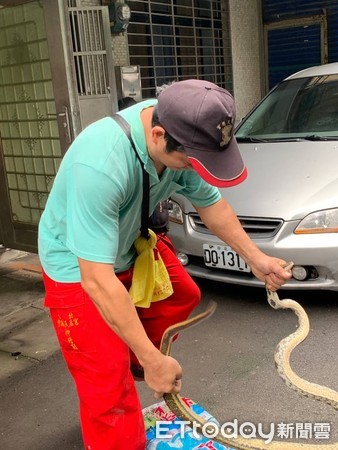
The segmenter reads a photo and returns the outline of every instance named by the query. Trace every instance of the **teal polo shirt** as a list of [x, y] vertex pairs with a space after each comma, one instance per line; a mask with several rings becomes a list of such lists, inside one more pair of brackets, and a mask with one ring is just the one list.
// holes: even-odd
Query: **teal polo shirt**
[[[142, 167], [126, 135], [115, 121], [109, 116], [90, 125], [79, 134], [70, 147], [63, 159], [56, 177], [39, 224], [39, 237], [38, 241], [39, 255], [42, 266], [49, 277], [58, 282], [80, 282], [80, 272], [77, 258], [95, 262], [113, 264], [116, 272], [127, 270], [133, 263], [136, 256], [133, 244], [139, 232], [141, 224], [142, 186]], [[221, 198], [219, 191], [202, 180], [194, 170], [182, 170], [176, 171], [166, 168], [159, 179], [154, 164], [148, 155], [143, 127], [140, 116], [141, 110], [156, 104], [157, 100], [148, 100], [137, 104], [120, 112], [130, 125], [133, 139], [138, 153], [150, 178], [150, 213], [154, 210], [159, 201], [166, 199], [176, 192], [186, 197], [196, 206], [209, 206]]]

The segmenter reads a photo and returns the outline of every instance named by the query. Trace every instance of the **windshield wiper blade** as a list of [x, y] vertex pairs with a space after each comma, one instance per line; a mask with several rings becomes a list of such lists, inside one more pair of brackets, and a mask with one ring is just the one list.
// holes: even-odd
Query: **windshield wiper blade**
[[253, 137], [247, 136], [243, 136], [245, 137], [236, 137], [236, 141], [239, 142], [243, 142], [241, 143], [247, 142], [258, 143], [263, 142], [267, 142], [267, 140]]
[[269, 142], [298, 142], [302, 140], [303, 140], [303, 138], [297, 137], [288, 137], [282, 138], [284, 137], [280, 137], [276, 138], [271, 138], [266, 141]]
[[338, 136], [323, 136], [314, 134], [312, 135], [307, 135], [302, 138], [302, 139], [312, 141], [333, 141], [338, 140]]
[[257, 138], [248, 136], [242, 137], [236, 137], [237, 142], [247, 142], [258, 143], [263, 142], [261, 143], [274, 142], [290, 142], [313, 141], [334, 141], [338, 140], [338, 136], [323, 136], [314, 134], [312, 135], [301, 136], [289, 137], [279, 137], [273, 138], [273, 137], [262, 139], [264, 138]]

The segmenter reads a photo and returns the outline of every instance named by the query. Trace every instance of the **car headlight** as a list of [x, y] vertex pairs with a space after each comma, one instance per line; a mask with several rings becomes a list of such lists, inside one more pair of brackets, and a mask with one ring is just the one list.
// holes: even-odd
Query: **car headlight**
[[338, 208], [333, 208], [335, 209], [331, 209], [315, 212], [310, 214], [303, 219], [293, 232], [296, 234], [306, 234], [329, 233], [338, 233]]
[[172, 200], [169, 200], [169, 220], [176, 223], [181, 224], [183, 224], [183, 213], [181, 208], [179, 205], [179, 204]]

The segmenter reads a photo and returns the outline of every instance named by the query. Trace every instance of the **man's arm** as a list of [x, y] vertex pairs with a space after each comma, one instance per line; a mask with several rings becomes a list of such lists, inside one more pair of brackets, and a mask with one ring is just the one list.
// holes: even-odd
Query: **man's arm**
[[116, 276], [112, 265], [100, 263], [92, 262], [78, 258], [81, 272], [81, 285], [93, 301], [105, 321], [112, 329], [128, 346], [134, 353], [143, 367], [145, 372], [145, 380], [150, 388], [154, 390], [158, 398], [165, 392], [179, 392], [181, 385], [182, 370], [178, 362], [173, 358], [163, 355], [152, 343], [147, 336], [139, 318], [131, 298], [124, 286]]
[[281, 267], [286, 263], [283, 260], [268, 256], [261, 251], [248, 236], [242, 227], [235, 213], [230, 205], [222, 198], [213, 205], [206, 207], [195, 207], [205, 225], [219, 238], [233, 248], [247, 263], [251, 268], [255, 276], [266, 283], [268, 288], [272, 290], [276, 290], [292, 276]]

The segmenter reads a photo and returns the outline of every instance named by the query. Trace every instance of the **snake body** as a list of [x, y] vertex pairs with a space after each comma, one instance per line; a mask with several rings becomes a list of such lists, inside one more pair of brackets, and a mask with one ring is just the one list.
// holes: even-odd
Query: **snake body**
[[[315, 384], [301, 378], [291, 369], [289, 360], [292, 352], [307, 336], [309, 332], [309, 322], [308, 317], [305, 311], [299, 303], [290, 299], [280, 300], [277, 293], [267, 289], [267, 298], [270, 306], [276, 309], [291, 309], [298, 317], [299, 326], [296, 331], [280, 341], [275, 350], [275, 361], [278, 373], [287, 385], [298, 393], [307, 397], [319, 400], [328, 404], [338, 410], [338, 392], [327, 387]], [[235, 438], [227, 438], [222, 433], [218, 433], [218, 435], [212, 438], [215, 441], [227, 446], [232, 446], [240, 450], [338, 450], [338, 442], [330, 444], [305, 444], [293, 442], [287, 442], [273, 441], [270, 443], [266, 443], [261, 439], [254, 439], [241, 437]], [[161, 352], [170, 356], [172, 340], [177, 333], [194, 325], [211, 316], [216, 308], [216, 302], [211, 302], [204, 312], [182, 322], [176, 324], [168, 328], [163, 335], [161, 345]], [[189, 422], [192, 426], [198, 424], [201, 428], [206, 426], [207, 422], [187, 407], [178, 394], [166, 393], [163, 397], [168, 407], [180, 420]]]

